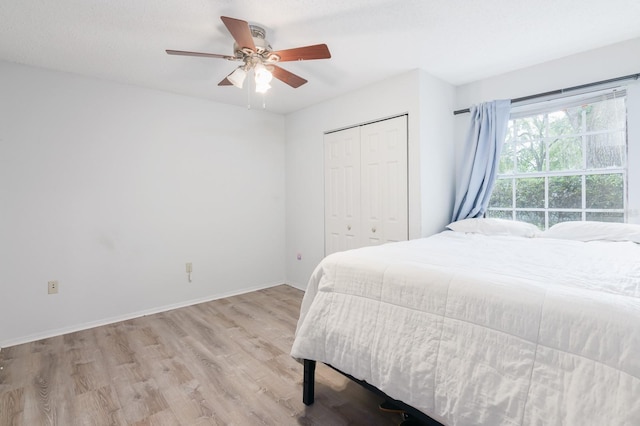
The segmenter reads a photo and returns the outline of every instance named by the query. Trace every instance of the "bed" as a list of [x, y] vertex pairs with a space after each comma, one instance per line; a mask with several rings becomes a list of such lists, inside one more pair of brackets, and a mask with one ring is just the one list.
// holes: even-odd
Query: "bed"
[[[291, 355], [311, 367], [315, 361], [323, 362], [371, 386], [446, 425], [640, 425], [640, 225], [577, 222], [557, 225], [542, 234], [519, 222], [482, 219], [471, 219], [450, 225], [451, 229], [427, 238], [358, 249], [328, 255], [314, 270], [304, 297]], [[305, 404], [313, 401], [313, 369], [305, 368]]]

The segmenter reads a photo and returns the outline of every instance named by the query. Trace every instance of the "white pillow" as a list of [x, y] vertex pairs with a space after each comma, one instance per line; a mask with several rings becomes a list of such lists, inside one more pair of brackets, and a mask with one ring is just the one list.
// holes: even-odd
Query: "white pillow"
[[570, 221], [556, 224], [539, 236], [547, 238], [566, 239], [584, 241], [631, 241], [636, 243], [640, 243], [640, 225], [621, 223], [586, 221]]
[[540, 234], [539, 228], [532, 224], [524, 222], [512, 220], [493, 218], [470, 218], [454, 222], [447, 225], [448, 229], [458, 232], [477, 233], [487, 235], [534, 237]]

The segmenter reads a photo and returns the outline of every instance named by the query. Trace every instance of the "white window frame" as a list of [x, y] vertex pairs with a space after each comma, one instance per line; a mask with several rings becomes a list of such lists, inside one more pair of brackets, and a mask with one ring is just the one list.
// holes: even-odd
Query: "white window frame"
[[[544, 212], [544, 230], [549, 227], [549, 212], [579, 213], [582, 221], [588, 220], [587, 213], [611, 213], [622, 214], [624, 222], [627, 222], [628, 204], [628, 168], [629, 160], [628, 149], [629, 145], [628, 128], [628, 113], [625, 109], [625, 127], [621, 129], [612, 129], [593, 131], [587, 131], [585, 127], [585, 119], [582, 120], [582, 128], [580, 132], [565, 137], [580, 137], [582, 142], [582, 168], [573, 170], [533, 172], [517, 172], [517, 155], [513, 156], [513, 169], [510, 173], [497, 174], [496, 181], [510, 179], [512, 192], [512, 207], [489, 207], [487, 216], [491, 216], [491, 212], [511, 212], [511, 220], [518, 220], [517, 212]], [[587, 168], [587, 141], [589, 136], [611, 133], [617, 131], [625, 131], [626, 150], [624, 163], [619, 167], [592, 169]], [[586, 177], [600, 174], [621, 174], [623, 181], [623, 208], [611, 209], [592, 209], [586, 208]], [[530, 104], [525, 106], [512, 108], [510, 120], [518, 119], [546, 113], [552, 113], [573, 106], [600, 101], [604, 97], [609, 99], [627, 97], [625, 89], [615, 88], [556, 100]], [[564, 176], [581, 176], [582, 193], [581, 208], [565, 208], [549, 207], [549, 178]], [[544, 208], [516, 207], [516, 181], [523, 178], [544, 178]], [[556, 137], [545, 136], [541, 139], [545, 144], [545, 163], [549, 168], [549, 147], [548, 142]]]

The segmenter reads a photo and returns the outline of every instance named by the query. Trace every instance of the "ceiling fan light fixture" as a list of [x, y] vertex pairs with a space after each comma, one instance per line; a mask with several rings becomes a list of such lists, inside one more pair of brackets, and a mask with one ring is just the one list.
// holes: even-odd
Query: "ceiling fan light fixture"
[[270, 83], [273, 77], [272, 73], [259, 61], [255, 66], [254, 70], [255, 74], [255, 81], [257, 86], [266, 84], [267, 85]]
[[227, 78], [235, 87], [242, 88], [245, 79], [247, 74], [245, 70], [241, 67], [239, 67], [228, 76]]
[[271, 88], [271, 86], [268, 82], [266, 83], [257, 83], [256, 81], [256, 92], [264, 94], [265, 93]]

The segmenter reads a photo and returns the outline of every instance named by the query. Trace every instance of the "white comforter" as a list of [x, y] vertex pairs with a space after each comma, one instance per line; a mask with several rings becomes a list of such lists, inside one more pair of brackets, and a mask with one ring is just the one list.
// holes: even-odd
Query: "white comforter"
[[291, 356], [326, 362], [415, 407], [447, 425], [640, 425], [640, 245], [632, 243], [581, 242], [540, 238], [492, 237], [446, 231], [433, 237], [333, 254], [323, 260], [312, 275], [303, 302], [299, 321]]

